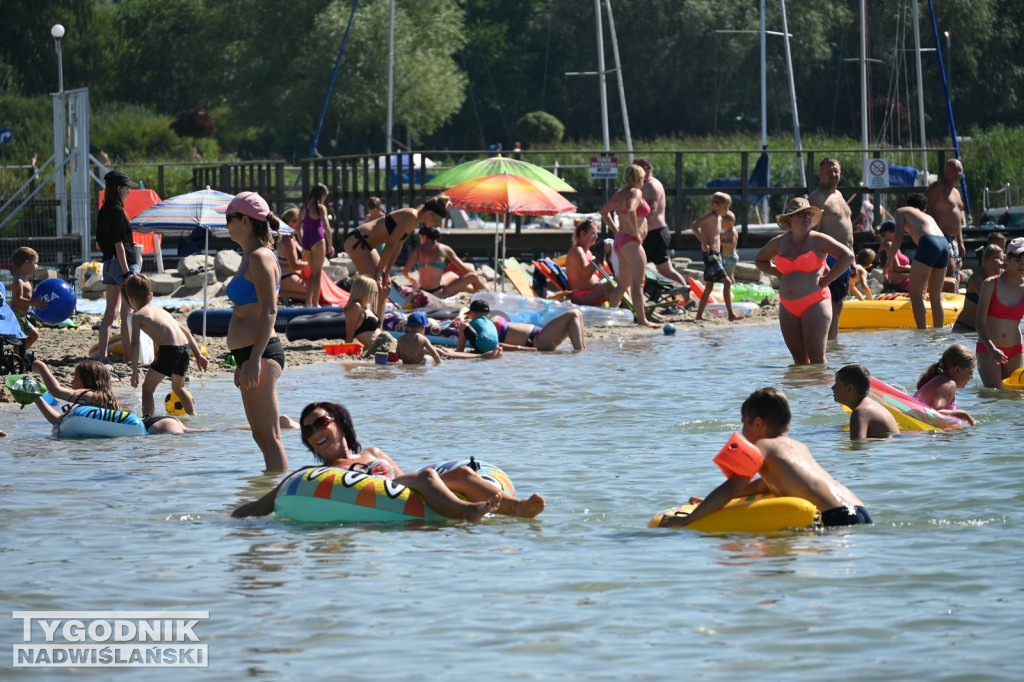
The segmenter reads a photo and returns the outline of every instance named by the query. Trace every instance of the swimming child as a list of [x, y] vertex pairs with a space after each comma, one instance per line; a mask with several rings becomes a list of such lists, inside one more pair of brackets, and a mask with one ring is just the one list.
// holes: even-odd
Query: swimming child
[[[110, 372], [104, 364], [96, 360], [85, 360], [75, 365], [71, 388], [65, 387], [54, 377], [49, 368], [42, 360], [35, 360], [31, 369], [40, 376], [50, 395], [59, 400], [69, 401], [75, 405], [85, 405], [114, 410], [128, 411], [115, 396]], [[41, 396], [34, 402], [51, 424], [55, 423], [64, 415]]]
[[712, 195], [710, 212], [692, 223], [690, 228], [698, 238], [701, 247], [704, 266], [704, 276], [705, 288], [697, 309], [695, 320], [702, 320], [704, 311], [712, 292], [714, 282], [722, 282], [724, 287], [723, 296], [729, 321], [737, 320], [732, 308], [731, 287], [733, 280], [726, 270], [721, 254], [722, 247], [721, 242], [722, 217], [729, 209], [732, 201], [731, 196], [723, 192], [717, 192]]
[[980, 290], [976, 326], [978, 334], [977, 355], [979, 374], [985, 387], [1000, 388], [1003, 380], [1010, 377], [1016, 369], [1024, 367], [1024, 340], [1021, 333], [1020, 324], [1024, 314], [1024, 237], [1018, 237], [1008, 242], [1005, 252], [1005, 269], [1001, 274], [985, 281]]
[[36, 251], [28, 247], [18, 247], [12, 257], [14, 268], [14, 281], [12, 287], [10, 304], [21, 327], [26, 336], [22, 344], [15, 350], [23, 359], [27, 351], [39, 339], [39, 332], [31, 323], [27, 316], [30, 307], [45, 308], [48, 301], [33, 298], [33, 287], [31, 279], [38, 265], [39, 257]]
[[876, 254], [872, 249], [866, 248], [860, 250], [856, 256], [856, 261], [854, 265], [854, 273], [849, 282], [849, 293], [859, 300], [873, 300], [873, 295], [868, 280], [868, 270], [872, 268], [875, 260]]
[[932, 363], [919, 378], [914, 396], [918, 400], [925, 403], [941, 413], [956, 417], [972, 425], [976, 423], [973, 417], [964, 410], [956, 409], [956, 389], [964, 387], [973, 376], [977, 363], [975, 356], [967, 347], [961, 344], [953, 344], [944, 352], [938, 362]]
[[835, 382], [832, 387], [833, 397], [836, 402], [851, 409], [849, 427], [851, 440], [859, 440], [867, 438], [887, 438], [901, 433], [894, 416], [880, 403], [869, 396], [871, 374], [867, 368], [858, 364], [851, 364], [843, 367], [835, 373]]
[[433, 358], [436, 364], [440, 364], [442, 360], [441, 355], [428, 338], [422, 332], [430, 324], [426, 314], [417, 311], [410, 314], [405, 323], [405, 333], [397, 340], [397, 353], [402, 364], [418, 365], [424, 363], [428, 354]]
[[[821, 524], [826, 527], [833, 527], [872, 523], [872, 519], [860, 499], [826, 472], [814, 458], [806, 446], [788, 435], [791, 413], [787, 397], [775, 388], [761, 388], [752, 393], [742, 404], [742, 434], [760, 453], [744, 463], [723, 461], [719, 465], [728, 478], [704, 499], [690, 498], [697, 507], [687, 516], [666, 516], [661, 523], [662, 527], [685, 526], [722, 508], [732, 499], [767, 493], [779, 496], [799, 497], [813, 503], [821, 512]], [[715, 460], [722, 459], [721, 453]]]
[[[190, 350], [200, 371], [205, 371], [209, 365], [190, 331], [178, 322], [166, 311], [152, 304], [153, 296], [150, 280], [146, 275], [135, 274], [129, 276], [122, 286], [123, 296], [134, 311], [132, 319], [132, 338], [137, 339], [140, 330], [151, 337], [158, 349], [155, 359], [150, 365], [142, 385], [142, 404], [143, 418], [153, 416], [155, 411], [154, 392], [164, 378], [170, 376], [172, 389], [179, 399], [186, 413], [195, 416], [195, 407], [193, 397], [185, 387], [185, 376], [188, 370]], [[135, 344], [131, 361], [132, 368], [131, 385], [137, 388], [139, 384], [139, 344]]]

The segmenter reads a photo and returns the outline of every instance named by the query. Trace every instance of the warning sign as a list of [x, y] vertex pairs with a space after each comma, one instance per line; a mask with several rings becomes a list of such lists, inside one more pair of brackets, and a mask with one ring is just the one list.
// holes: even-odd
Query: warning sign
[[616, 179], [618, 171], [617, 162], [617, 157], [606, 156], [590, 157], [590, 178], [593, 180]]
[[887, 188], [890, 186], [889, 177], [889, 165], [887, 159], [869, 159], [866, 163], [865, 174], [866, 181], [866, 186], [871, 189], [876, 189]]

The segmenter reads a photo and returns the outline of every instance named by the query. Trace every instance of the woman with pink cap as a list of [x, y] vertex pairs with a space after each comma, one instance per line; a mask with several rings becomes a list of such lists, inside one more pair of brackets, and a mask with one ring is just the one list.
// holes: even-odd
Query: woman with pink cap
[[266, 201], [255, 192], [241, 192], [223, 209], [230, 238], [243, 248], [242, 260], [238, 270], [226, 288], [226, 293], [234, 305], [227, 332], [227, 343], [236, 363], [235, 384], [240, 388], [245, 411], [254, 439], [262, 451], [267, 470], [280, 471], [288, 469], [288, 462], [281, 436], [276, 385], [285, 365], [283, 346], [273, 331], [277, 313], [277, 292], [280, 286], [281, 270], [273, 251], [271, 231], [279, 227], [279, 220], [270, 210]]

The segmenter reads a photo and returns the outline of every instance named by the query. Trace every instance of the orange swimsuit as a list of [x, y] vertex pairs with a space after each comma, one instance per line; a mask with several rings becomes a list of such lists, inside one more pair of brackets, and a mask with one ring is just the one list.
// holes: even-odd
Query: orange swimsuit
[[[794, 258], [776, 255], [775, 260], [775, 265], [780, 274], [784, 275], [794, 272], [811, 273], [819, 271], [825, 264], [825, 260], [820, 258], [812, 251], [808, 251]], [[830, 292], [827, 286], [806, 296], [796, 299], [787, 299], [780, 297], [780, 303], [786, 310], [799, 319], [810, 308], [819, 302], [830, 298]]]

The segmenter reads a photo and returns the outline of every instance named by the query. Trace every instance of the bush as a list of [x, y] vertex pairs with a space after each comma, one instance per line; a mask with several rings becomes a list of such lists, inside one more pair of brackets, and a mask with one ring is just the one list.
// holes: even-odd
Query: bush
[[514, 125], [516, 137], [528, 147], [544, 147], [560, 143], [565, 133], [565, 126], [555, 117], [543, 111], [536, 111], [525, 114]]

